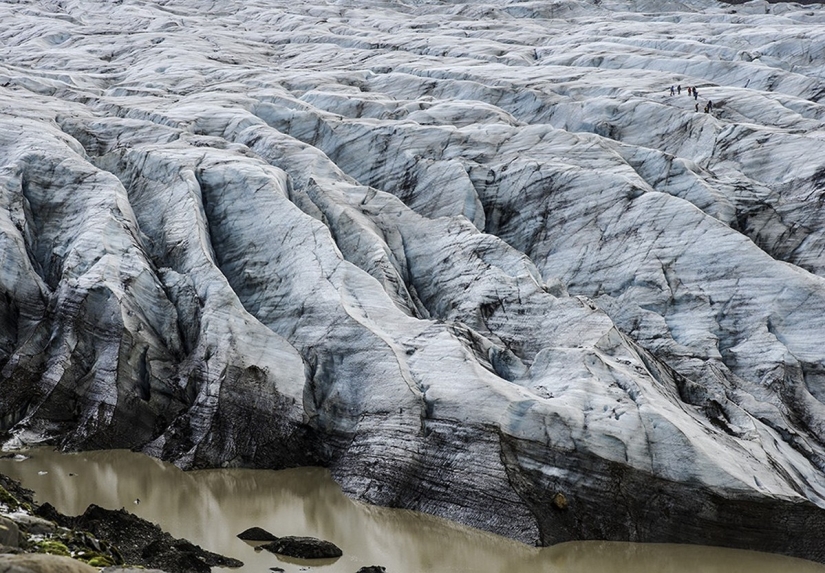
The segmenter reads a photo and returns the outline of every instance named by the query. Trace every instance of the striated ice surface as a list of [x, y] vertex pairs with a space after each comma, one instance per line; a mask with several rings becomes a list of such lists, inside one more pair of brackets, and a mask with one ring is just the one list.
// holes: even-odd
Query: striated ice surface
[[595, 539], [705, 543], [774, 551], [825, 561], [825, 104], [825, 11], [821, 5], [647, 0], [436, 2], [366, 1], [0, 0], [0, 422], [7, 448], [46, 441], [70, 448], [134, 448], [188, 467], [326, 465], [347, 493], [374, 503], [426, 511], [532, 543]]

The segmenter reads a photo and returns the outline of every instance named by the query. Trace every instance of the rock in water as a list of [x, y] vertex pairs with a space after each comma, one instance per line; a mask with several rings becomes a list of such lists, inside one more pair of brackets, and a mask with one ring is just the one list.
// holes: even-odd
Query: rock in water
[[237, 538], [248, 541], [276, 541], [278, 538], [269, 532], [259, 527], [253, 527], [248, 529], [237, 535]]
[[299, 537], [288, 536], [279, 538], [272, 542], [261, 546], [261, 548], [273, 553], [295, 558], [304, 559], [329, 559], [341, 557], [343, 554], [340, 548], [331, 542], [310, 537]]
[[[825, 452], [825, 105], [825, 9], [820, 5], [649, 0], [328, 4], [250, 0], [91, 3], [29, 0], [0, 4], [0, 431], [10, 446], [47, 441], [68, 448], [132, 448], [188, 467], [324, 465], [348, 494], [373, 503], [422, 510], [534, 544], [586, 539], [710, 543], [825, 560]], [[668, 90], [671, 85], [697, 87], [696, 98]]]

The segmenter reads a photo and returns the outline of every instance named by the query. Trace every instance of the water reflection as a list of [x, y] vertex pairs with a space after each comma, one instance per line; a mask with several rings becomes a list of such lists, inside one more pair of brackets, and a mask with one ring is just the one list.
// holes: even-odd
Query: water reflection
[[[37, 449], [25, 460], [0, 459], [0, 471], [22, 481], [24, 485], [36, 491], [39, 502], [49, 501], [62, 512], [71, 515], [82, 513], [91, 502], [112, 509], [125, 508], [158, 524], [177, 537], [185, 537], [207, 549], [240, 559], [246, 564], [238, 573], [265, 572], [275, 566], [290, 572], [313, 569], [323, 573], [353, 573], [366, 564], [385, 565], [389, 573], [771, 573], [825, 573], [824, 565], [772, 555], [707, 547], [596, 542], [570, 543], [541, 550], [425, 515], [363, 505], [346, 498], [324, 469], [312, 468], [274, 472], [258, 470], [214, 470], [186, 472], [146, 456], [122, 451], [108, 451], [65, 454]], [[237, 533], [256, 525], [279, 535], [308, 535], [333, 541], [344, 551], [344, 557], [325, 564], [282, 559], [236, 538]]]

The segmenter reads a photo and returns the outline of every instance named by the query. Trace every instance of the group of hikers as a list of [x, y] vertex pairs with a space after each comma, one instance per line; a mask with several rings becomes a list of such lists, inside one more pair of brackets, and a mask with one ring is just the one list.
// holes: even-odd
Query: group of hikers
[[[675, 86], [673, 85], [670, 86], [670, 96], [681, 94], [682, 89], [681, 84]], [[687, 92], [688, 96], [693, 95], [695, 101], [698, 97], [698, 91], [695, 87], [687, 86]]]
[[[688, 96], [693, 96], [695, 103], [695, 111], [699, 112], [698, 92], [697, 88], [693, 86], [688, 86], [686, 88]], [[670, 96], [681, 94], [682, 89], [681, 84], [670, 86]], [[713, 113], [713, 102], [709, 99], [703, 109], [704, 113]]]

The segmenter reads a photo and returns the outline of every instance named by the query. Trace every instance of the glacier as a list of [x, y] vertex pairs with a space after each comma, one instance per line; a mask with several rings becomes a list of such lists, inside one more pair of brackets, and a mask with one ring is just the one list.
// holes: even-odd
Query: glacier
[[350, 496], [376, 504], [424, 511], [540, 546], [581, 539], [700, 543], [777, 552], [825, 562], [825, 97], [825, 11], [820, 4], [642, 0], [336, 1], [4, 0], [0, 4], [0, 427], [6, 449], [46, 443], [69, 449], [132, 448], [188, 468], [325, 466]]

